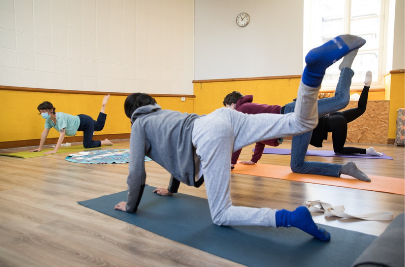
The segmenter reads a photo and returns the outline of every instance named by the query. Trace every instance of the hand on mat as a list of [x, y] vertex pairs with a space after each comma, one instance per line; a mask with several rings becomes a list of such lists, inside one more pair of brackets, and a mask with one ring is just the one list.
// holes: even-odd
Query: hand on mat
[[163, 196], [171, 196], [174, 194], [172, 193], [167, 189], [165, 188], [158, 188], [154, 190], [153, 193], [156, 193]]
[[123, 201], [121, 202], [116, 205], [115, 205], [114, 209], [124, 211], [126, 211], [126, 204], [128, 203]]
[[29, 152], [40, 152], [42, 150], [38, 149], [32, 149], [34, 150], [29, 150]]
[[255, 165], [255, 162], [249, 161], [240, 161], [239, 163], [243, 164], [244, 165]]
[[44, 152], [44, 154], [53, 154], [57, 152], [56, 150], [51, 150], [53, 151]]

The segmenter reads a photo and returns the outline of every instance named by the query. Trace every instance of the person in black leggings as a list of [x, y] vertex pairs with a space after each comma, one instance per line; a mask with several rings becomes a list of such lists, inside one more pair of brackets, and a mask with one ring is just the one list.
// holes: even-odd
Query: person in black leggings
[[382, 156], [383, 154], [378, 152], [372, 147], [365, 149], [353, 147], [344, 147], [347, 136], [347, 124], [358, 118], [366, 111], [369, 89], [371, 84], [372, 76], [371, 71], [368, 71], [366, 75], [365, 85], [358, 102], [358, 107], [339, 112], [335, 112], [328, 114], [321, 118], [319, 120], [318, 126], [314, 130], [311, 139], [310, 144], [316, 147], [322, 147], [323, 140], [327, 139], [328, 132], [332, 132], [333, 147], [336, 154], [366, 154], [374, 156]]

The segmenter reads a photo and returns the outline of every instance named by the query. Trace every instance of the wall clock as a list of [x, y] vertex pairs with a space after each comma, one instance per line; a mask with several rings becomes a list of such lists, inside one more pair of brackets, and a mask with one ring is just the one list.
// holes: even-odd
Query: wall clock
[[250, 15], [245, 12], [243, 12], [238, 15], [237, 14], [236, 21], [236, 22], [239, 27], [244, 27], [248, 25], [250, 21]]

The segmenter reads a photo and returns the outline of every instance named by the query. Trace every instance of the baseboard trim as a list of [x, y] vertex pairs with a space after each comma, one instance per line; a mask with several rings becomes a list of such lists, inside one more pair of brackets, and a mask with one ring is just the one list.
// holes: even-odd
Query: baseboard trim
[[[0, 149], [16, 148], [20, 147], [37, 146], [39, 145], [40, 139], [33, 139], [29, 140], [22, 140], [14, 141], [0, 142]], [[130, 137], [130, 133], [125, 133], [121, 134], [115, 134], [95, 135], [92, 140], [102, 140], [106, 139], [106, 138], [110, 140], [119, 139], [129, 139]], [[80, 136], [75, 136], [73, 137], [66, 137], [64, 138], [64, 142], [82, 142], [84, 137]], [[47, 138], [45, 144], [45, 145], [56, 144], [58, 140], [58, 138]]]
[[285, 76], [271, 76], [259, 77], [239, 78], [231, 78], [217, 79], [197, 80], [193, 80], [192, 83], [205, 83], [220, 82], [224, 82], [243, 81], [247, 81], [264, 80], [283, 79], [297, 79], [301, 78], [301, 75], [287, 75]]
[[394, 144], [395, 143], [395, 139], [392, 139], [388, 138], [387, 143], [388, 144]]

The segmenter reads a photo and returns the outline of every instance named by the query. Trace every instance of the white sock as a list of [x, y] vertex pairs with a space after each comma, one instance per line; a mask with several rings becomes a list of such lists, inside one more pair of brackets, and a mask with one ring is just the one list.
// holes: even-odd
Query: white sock
[[369, 87], [371, 85], [372, 79], [372, 73], [371, 71], [367, 71], [364, 83], [364, 85]]
[[383, 154], [379, 152], [378, 152], [372, 147], [366, 149], [366, 153], [367, 155], [378, 156], [383, 156]]

